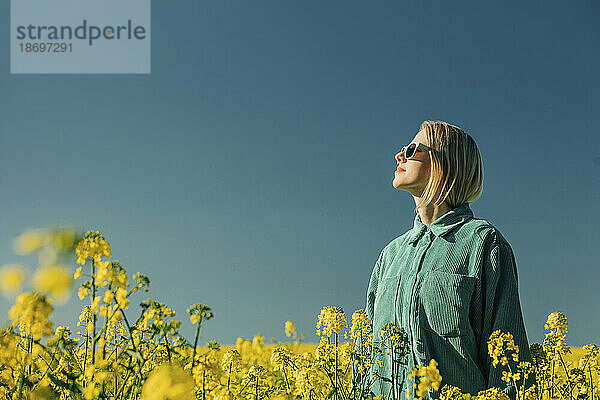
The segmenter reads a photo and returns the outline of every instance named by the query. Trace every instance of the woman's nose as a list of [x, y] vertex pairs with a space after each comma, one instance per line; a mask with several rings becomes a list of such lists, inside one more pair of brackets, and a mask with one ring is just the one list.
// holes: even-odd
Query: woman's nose
[[398, 162], [402, 162], [403, 160], [403, 153], [401, 150], [400, 152], [396, 154], [395, 158], [397, 161]]

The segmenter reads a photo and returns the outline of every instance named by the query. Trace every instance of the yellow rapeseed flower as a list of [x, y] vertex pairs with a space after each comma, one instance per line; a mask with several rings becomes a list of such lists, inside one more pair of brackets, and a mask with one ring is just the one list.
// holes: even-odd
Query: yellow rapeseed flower
[[33, 229], [25, 232], [16, 238], [14, 242], [14, 250], [16, 254], [22, 255], [29, 254], [37, 250], [43, 246], [47, 235], [46, 231], [41, 229]]
[[112, 281], [113, 275], [111, 268], [113, 264], [110, 262], [97, 262], [97, 271], [95, 275], [95, 281], [96, 285], [100, 286], [104, 286], [110, 281]]
[[6, 264], [0, 268], [0, 288], [5, 295], [9, 297], [14, 295], [19, 292], [26, 277], [26, 271], [24, 267], [18, 264]]
[[274, 370], [283, 370], [291, 361], [291, 355], [290, 351], [281, 346], [278, 346], [273, 349], [272, 354], [270, 360]]
[[52, 323], [48, 319], [53, 310], [50, 300], [46, 298], [43, 294], [35, 293], [23, 293], [16, 298], [16, 303], [9, 311], [9, 317], [12, 321], [12, 326], [18, 326], [21, 331], [30, 334], [35, 339], [41, 339], [42, 336], [48, 336], [53, 334]]
[[321, 311], [318, 317], [318, 321], [316, 327], [317, 329], [316, 334], [320, 336], [329, 336], [333, 333], [340, 333], [342, 330], [347, 328], [347, 322], [346, 317], [342, 308], [338, 307], [326, 306]]
[[118, 305], [121, 309], [127, 309], [130, 301], [127, 298], [127, 291], [120, 287], [117, 290], [116, 297], [116, 301]]
[[221, 368], [228, 373], [231, 369], [232, 372], [237, 372], [241, 371], [241, 361], [242, 361], [240, 353], [235, 349], [229, 349], [223, 356], [221, 362]]
[[100, 304], [101, 298], [100, 296], [96, 296], [93, 301], [91, 305], [91, 309], [93, 313], [98, 313]]
[[236, 345], [235, 343], [236, 348], [241, 348], [243, 344], [245, 341], [246, 340], [242, 337], [238, 337], [236, 340]]
[[312, 368], [300, 368], [293, 371], [293, 377], [295, 384], [294, 394], [301, 396], [308, 399], [312, 391], [318, 390], [319, 386], [319, 380], [317, 375], [317, 371]]
[[496, 367], [499, 363], [505, 366], [508, 364], [508, 358], [510, 355], [513, 361], [518, 362], [519, 347], [514, 342], [512, 334], [508, 333], [503, 333], [499, 330], [495, 330], [490, 336], [488, 342], [488, 353], [492, 360], [493, 367]]
[[364, 309], [359, 309], [353, 313], [352, 318], [352, 324], [350, 330], [350, 338], [354, 341], [362, 337], [366, 341], [372, 334], [372, 326], [371, 322], [366, 314]]
[[266, 374], [267, 372], [264, 366], [263, 366], [259, 364], [255, 364], [250, 367], [244, 376], [244, 379], [252, 380], [257, 379], [262, 379], [266, 378]]
[[100, 316], [108, 316], [109, 312], [109, 306], [103, 305], [100, 306], [100, 310], [99, 312]]
[[125, 271], [126, 270], [119, 270], [121, 271], [115, 273], [113, 270], [112, 277], [112, 282], [113, 286], [117, 286], [124, 289], [128, 286], [129, 286], [127, 275]]
[[347, 341], [347, 342], [342, 343], [339, 348], [339, 353], [340, 361], [342, 365], [348, 364], [351, 360], [356, 351], [355, 348], [356, 348], [355, 344], [351, 341]]
[[82, 391], [83, 395], [86, 400], [92, 400], [97, 398], [100, 393], [100, 388], [96, 386], [94, 382], [91, 382], [89, 385], [82, 389]]
[[[211, 308], [203, 304], [193, 304], [186, 310], [190, 316], [190, 320], [192, 324], [196, 324], [201, 322], [201, 321], [209, 319], [213, 317], [213, 313], [211, 312]], [[175, 314], [173, 311], [173, 317]], [[172, 312], [171, 310], [168, 311]]]
[[111, 253], [111, 246], [99, 232], [88, 231], [83, 240], [79, 242], [76, 248], [76, 253], [78, 257], [77, 263], [84, 265], [88, 257], [93, 259], [94, 263], [100, 263], [102, 255], [103, 256], [110, 259]]
[[570, 350], [565, 342], [568, 331], [567, 318], [563, 313], [557, 312], [553, 312], [548, 317], [546, 324], [544, 325], [545, 329], [550, 331], [545, 336], [543, 344], [547, 349], [553, 348], [553, 358], [557, 359], [560, 354], [570, 353]]
[[111, 290], [107, 290], [104, 295], [103, 298], [104, 303], [106, 304], [110, 304], [112, 301], [114, 297], [114, 292]]
[[13, 333], [8, 329], [0, 329], [0, 365], [1, 365], [15, 369], [18, 362], [16, 356], [18, 349], [17, 339]]
[[555, 330], [561, 333], [568, 333], [567, 318], [563, 313], [559, 312], [554, 312], [549, 315], [546, 323], [545, 324], [545, 329]]
[[508, 395], [502, 390], [496, 387], [492, 387], [480, 392], [477, 395], [477, 399], [482, 400], [508, 400], [510, 399]]
[[37, 290], [48, 294], [54, 298], [61, 301], [65, 301], [69, 298], [71, 286], [73, 282], [72, 276], [70, 271], [65, 265], [48, 265], [40, 268], [36, 271], [32, 279], [33, 287]]
[[438, 400], [471, 400], [471, 394], [463, 394], [460, 388], [447, 384], [441, 389], [440, 395]]
[[418, 377], [418, 384], [416, 384], [416, 395], [415, 399], [420, 400], [425, 397], [427, 393], [430, 389], [439, 390], [442, 378], [437, 368], [438, 364], [433, 358], [427, 366], [419, 367], [415, 367], [408, 377], [410, 379]]
[[406, 350], [408, 338], [404, 330], [393, 323], [387, 323], [381, 330], [381, 337], [389, 341], [393, 348], [395, 348], [399, 351], [405, 352]]
[[289, 320], [285, 322], [285, 333], [287, 337], [295, 337], [296, 335], [296, 329], [292, 321], [290, 320]]
[[260, 347], [264, 346], [264, 336], [261, 334], [256, 334], [253, 338], [253, 339], [252, 343], [254, 347]]
[[189, 373], [180, 368], [166, 364], [159, 367], [152, 372], [142, 387], [142, 391], [141, 400], [195, 400], [195, 393], [194, 395], [195, 384], [193, 379]]
[[337, 345], [328, 343], [327, 337], [321, 337], [319, 344], [314, 351], [315, 359], [327, 362], [334, 360], [335, 356], [336, 346]]

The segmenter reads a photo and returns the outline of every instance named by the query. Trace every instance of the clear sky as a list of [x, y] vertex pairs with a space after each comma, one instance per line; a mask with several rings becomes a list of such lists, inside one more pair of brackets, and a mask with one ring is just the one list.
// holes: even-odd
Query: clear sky
[[[317, 315], [325, 304], [342, 306], [348, 315], [365, 305], [367, 282], [382, 247], [413, 227], [413, 196], [392, 187], [396, 151], [413, 138], [423, 120], [443, 120], [460, 126], [476, 140], [484, 161], [484, 194], [470, 208], [500, 230], [515, 251], [522, 308], [530, 342], [542, 342], [546, 317], [553, 311], [565, 312], [569, 322], [568, 344], [578, 346], [599, 341], [600, 146], [597, 118], [600, 107], [600, 5], [597, 1], [491, 2], [403, 1], [280, 1], [181, 0], [152, 2], [152, 73], [148, 75], [11, 75], [9, 57], [9, 1], [0, 3], [0, 24], [6, 28], [0, 38], [0, 129], [0, 263], [23, 262], [33, 270], [34, 260], [12, 254], [12, 239], [26, 229], [71, 222], [82, 230], [100, 230], [111, 243], [114, 255], [132, 274], [140, 270], [151, 278], [151, 291], [131, 300], [136, 303], [150, 297], [173, 307], [184, 324], [183, 332], [193, 339], [185, 309], [194, 302], [212, 306], [215, 316], [202, 331], [201, 344], [213, 339], [224, 345], [260, 333], [283, 341], [285, 320], [292, 319], [313, 343]], [[83, 305], [75, 295], [69, 303], [57, 309], [52, 320], [59, 325], [73, 324]], [[1, 297], [0, 310], [4, 322], [12, 300]]]

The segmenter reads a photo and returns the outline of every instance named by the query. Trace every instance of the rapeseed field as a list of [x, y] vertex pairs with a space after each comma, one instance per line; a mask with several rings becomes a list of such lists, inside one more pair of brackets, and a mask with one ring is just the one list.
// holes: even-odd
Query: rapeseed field
[[[17, 254], [38, 254], [39, 266], [31, 278], [31, 291], [21, 292], [28, 275], [25, 268], [17, 264], [4, 265], [0, 270], [0, 289], [15, 301], [9, 312], [10, 326], [0, 330], [0, 399], [12, 400], [31, 399], [105, 399], [109, 400], [210, 399], [298, 399], [317, 400], [368, 399], [368, 386], [380, 378], [372, 373], [372, 366], [384, 357], [407, 355], [408, 350], [405, 332], [390, 323], [382, 329], [382, 342], [375, 347], [371, 323], [363, 310], [354, 311], [349, 322], [340, 307], [324, 307], [319, 315], [316, 330], [321, 339], [319, 344], [301, 343], [305, 335], [298, 335], [292, 320], [283, 324], [288, 343], [265, 344], [263, 335], [256, 335], [251, 341], [239, 337], [235, 346], [220, 346], [216, 341], [200, 347], [198, 340], [201, 327], [214, 317], [211, 308], [203, 304], [191, 304], [184, 322], [194, 325], [194, 338], [185, 338], [179, 332], [182, 322], [167, 305], [151, 300], [140, 302], [141, 314], [130, 315], [129, 305], [136, 300], [137, 292], [148, 290], [150, 279], [142, 274], [128, 275], [124, 266], [112, 259], [111, 246], [100, 232], [89, 231], [83, 236], [69, 227], [27, 231], [14, 241]], [[600, 366], [599, 349], [594, 343], [575, 350], [566, 345], [567, 319], [563, 313], [552, 312], [544, 325], [547, 332], [543, 343], [529, 346], [535, 363], [519, 362], [519, 351], [509, 332], [495, 332], [489, 337], [488, 348], [494, 367], [503, 369], [503, 380], [515, 384], [517, 400], [565, 399], [575, 400], [598, 400], [600, 395]], [[462, 393], [460, 388], [444, 385], [434, 359], [429, 364], [414, 369], [410, 376], [418, 383], [402, 397], [421, 400], [433, 394], [443, 400], [509, 399], [503, 391], [493, 388], [477, 393]], [[74, 333], [68, 326], [55, 326], [51, 318], [55, 307], [67, 301], [76, 283], [78, 297], [84, 304]], [[526, 388], [523, 382], [534, 372], [536, 384]], [[393, 398], [391, 394], [375, 398], [381, 400]], [[78, 265], [74, 273], [69, 263]]]

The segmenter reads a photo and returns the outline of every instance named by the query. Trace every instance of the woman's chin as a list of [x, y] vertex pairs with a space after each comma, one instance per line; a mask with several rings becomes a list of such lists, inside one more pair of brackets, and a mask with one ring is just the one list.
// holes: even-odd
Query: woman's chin
[[403, 182], [401, 178], [397, 177], [395, 177], [392, 183], [392, 184], [396, 189], [401, 190], [407, 190], [410, 186], [405, 182]]

